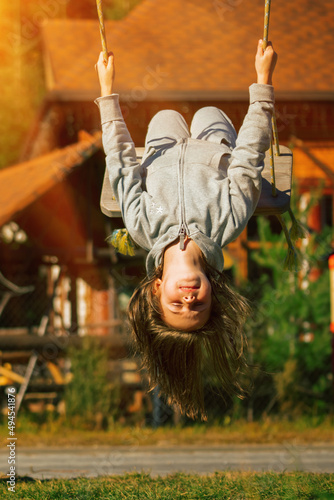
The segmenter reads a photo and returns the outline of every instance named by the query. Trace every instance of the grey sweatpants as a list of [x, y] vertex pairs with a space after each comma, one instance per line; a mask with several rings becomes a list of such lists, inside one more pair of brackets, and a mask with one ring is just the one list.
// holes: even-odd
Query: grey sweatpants
[[152, 119], [149, 125], [145, 143], [145, 150], [143, 159], [150, 155], [150, 150], [152, 147], [156, 151], [160, 151], [172, 147], [181, 139], [191, 138], [209, 141], [220, 144], [224, 143], [232, 149], [234, 148], [237, 136], [235, 129], [231, 121], [224, 112], [215, 107], [203, 107], [195, 113], [189, 130], [185, 120], [179, 112], [171, 110], [166, 110], [158, 112]]

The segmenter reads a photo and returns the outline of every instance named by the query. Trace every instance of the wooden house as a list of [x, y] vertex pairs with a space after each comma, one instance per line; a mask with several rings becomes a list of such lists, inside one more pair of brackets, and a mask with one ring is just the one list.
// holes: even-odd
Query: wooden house
[[[65, 269], [71, 283], [64, 294], [69, 324], [84, 333], [89, 329], [96, 334], [105, 334], [118, 317], [115, 311], [115, 282], [133, 285], [144, 271], [144, 254], [133, 260], [116, 256], [104, 242], [112, 227], [122, 227], [122, 220], [108, 220], [98, 209], [104, 166], [98, 109], [93, 101], [100, 94], [94, 66], [101, 48], [97, 19], [54, 19], [44, 24], [42, 32], [44, 63], [47, 94], [26, 141], [20, 164], [0, 172], [0, 190], [1, 196], [0, 225], [14, 221], [28, 236], [30, 245], [10, 253], [0, 244], [2, 271], [15, 282], [27, 261], [35, 273], [41, 262], [50, 267], [50, 263]], [[116, 90], [120, 95], [123, 113], [131, 134], [137, 146], [143, 145], [148, 122], [159, 109], [172, 108], [182, 113], [189, 124], [196, 109], [208, 105], [215, 105], [225, 110], [238, 129], [248, 108], [248, 86], [255, 80], [254, 57], [257, 41], [263, 34], [264, 1], [247, 0], [229, 2], [192, 0], [176, 1], [143, 0], [124, 20], [106, 22], [108, 45], [116, 54]], [[280, 57], [274, 78], [278, 131], [282, 143], [292, 145], [294, 152], [294, 176], [302, 192], [306, 193], [322, 183], [324, 196], [309, 222], [317, 230], [333, 222], [334, 123], [334, 61], [331, 55], [334, 49], [334, 15], [332, 1], [313, 2], [297, 0], [289, 6], [282, 2], [273, 2], [270, 23], [270, 37]], [[247, 229], [228, 250], [242, 278], [247, 278], [248, 272]], [[79, 297], [85, 297], [86, 313], [78, 310]], [[250, 247], [256, 249], [257, 242]]]

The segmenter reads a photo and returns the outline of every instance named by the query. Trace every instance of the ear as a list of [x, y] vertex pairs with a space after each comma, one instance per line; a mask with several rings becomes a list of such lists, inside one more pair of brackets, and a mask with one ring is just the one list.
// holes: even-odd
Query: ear
[[154, 283], [153, 288], [153, 294], [155, 295], [159, 293], [159, 290], [162, 283], [162, 280], [159, 278], [157, 278]]

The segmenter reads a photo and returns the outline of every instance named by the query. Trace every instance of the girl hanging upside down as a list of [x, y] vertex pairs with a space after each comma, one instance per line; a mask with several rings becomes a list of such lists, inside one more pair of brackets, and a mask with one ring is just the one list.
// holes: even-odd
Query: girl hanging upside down
[[202, 371], [204, 363], [212, 371], [227, 394], [242, 392], [237, 375], [247, 366], [243, 352], [244, 341], [243, 324], [248, 312], [247, 302], [228, 285], [222, 273], [224, 264], [222, 248], [240, 235], [255, 210], [261, 192], [261, 175], [265, 153], [270, 144], [274, 94], [271, 78], [278, 58], [270, 42], [264, 52], [261, 39], [258, 44], [255, 62], [258, 82], [250, 86], [250, 105], [238, 136], [230, 119], [220, 110], [214, 107], [205, 107], [196, 112], [189, 130], [184, 119], [178, 112], [170, 110], [157, 112], [149, 124], [142, 163], [137, 162], [135, 148], [122, 116], [118, 95], [113, 93], [114, 73], [114, 57], [111, 52], [105, 65], [102, 52], [96, 65], [101, 88], [101, 97], [95, 101], [100, 109], [106, 163], [112, 190], [119, 205], [126, 228], [136, 244], [149, 252], [146, 261], [147, 275], [135, 291], [129, 303], [128, 314], [135, 342], [143, 358], [143, 364], [148, 373], [151, 388], [157, 386], [168, 398], [169, 404], [177, 404], [183, 412], [192, 417], [205, 417], [203, 397]]

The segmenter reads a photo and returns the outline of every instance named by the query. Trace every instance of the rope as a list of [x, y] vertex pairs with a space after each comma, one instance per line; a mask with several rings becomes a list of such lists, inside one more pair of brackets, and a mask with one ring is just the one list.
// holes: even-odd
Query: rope
[[107, 65], [108, 59], [108, 53], [106, 37], [105, 32], [105, 28], [103, 15], [102, 4], [102, 0], [96, 0], [98, 16], [99, 18], [100, 32], [102, 45], [103, 55], [104, 57], [104, 61]]
[[288, 252], [286, 257], [285, 260], [283, 268], [288, 271], [292, 272], [296, 272], [298, 271], [299, 263], [298, 255], [293, 244], [289, 233], [286, 224], [282, 215], [276, 215], [276, 216], [280, 223], [284, 233], [288, 246]]
[[271, 0], [266, 0], [265, 5], [265, 9], [264, 26], [263, 45], [263, 50], [265, 50], [267, 46], [268, 40], [269, 23], [270, 15]]
[[271, 180], [272, 192], [272, 196], [275, 197], [277, 196], [276, 187], [275, 174], [274, 155], [273, 146], [273, 142], [271, 139], [270, 144], [269, 152], [270, 160], [270, 172]]
[[[119, 253], [126, 255], [135, 255], [135, 244], [130, 235], [128, 231], [124, 228], [125, 229], [120, 229], [114, 230], [112, 234], [106, 240], [111, 243]], [[104, 61], [107, 65], [109, 55], [108, 53], [103, 13], [102, 6], [102, 0], [96, 0], [98, 16], [99, 18], [100, 31], [102, 46]]]
[[276, 156], [280, 156], [280, 149], [279, 144], [278, 133], [276, 117], [275, 110], [274, 111], [272, 121], [273, 133], [276, 150]]
[[[270, 18], [270, 14], [271, 0], [266, 0], [265, 5], [264, 29], [263, 42], [263, 50], [265, 50], [267, 46], [268, 42], [269, 22]], [[276, 148], [276, 155], [280, 156], [279, 145], [278, 134], [276, 120], [275, 112], [274, 112], [272, 121], [273, 123], [273, 128], [274, 140]]]
[[[263, 42], [263, 49], [265, 52], [268, 42], [268, 38], [269, 26], [270, 14], [271, 0], [266, 0], [265, 3], [264, 29]], [[272, 195], [273, 197], [277, 196], [275, 178], [274, 160], [273, 147], [273, 142], [271, 139], [270, 150], [270, 169], [271, 175]], [[276, 148], [276, 155], [280, 155], [278, 135], [276, 119], [275, 110], [274, 111], [272, 121], [272, 125], [274, 141]]]

